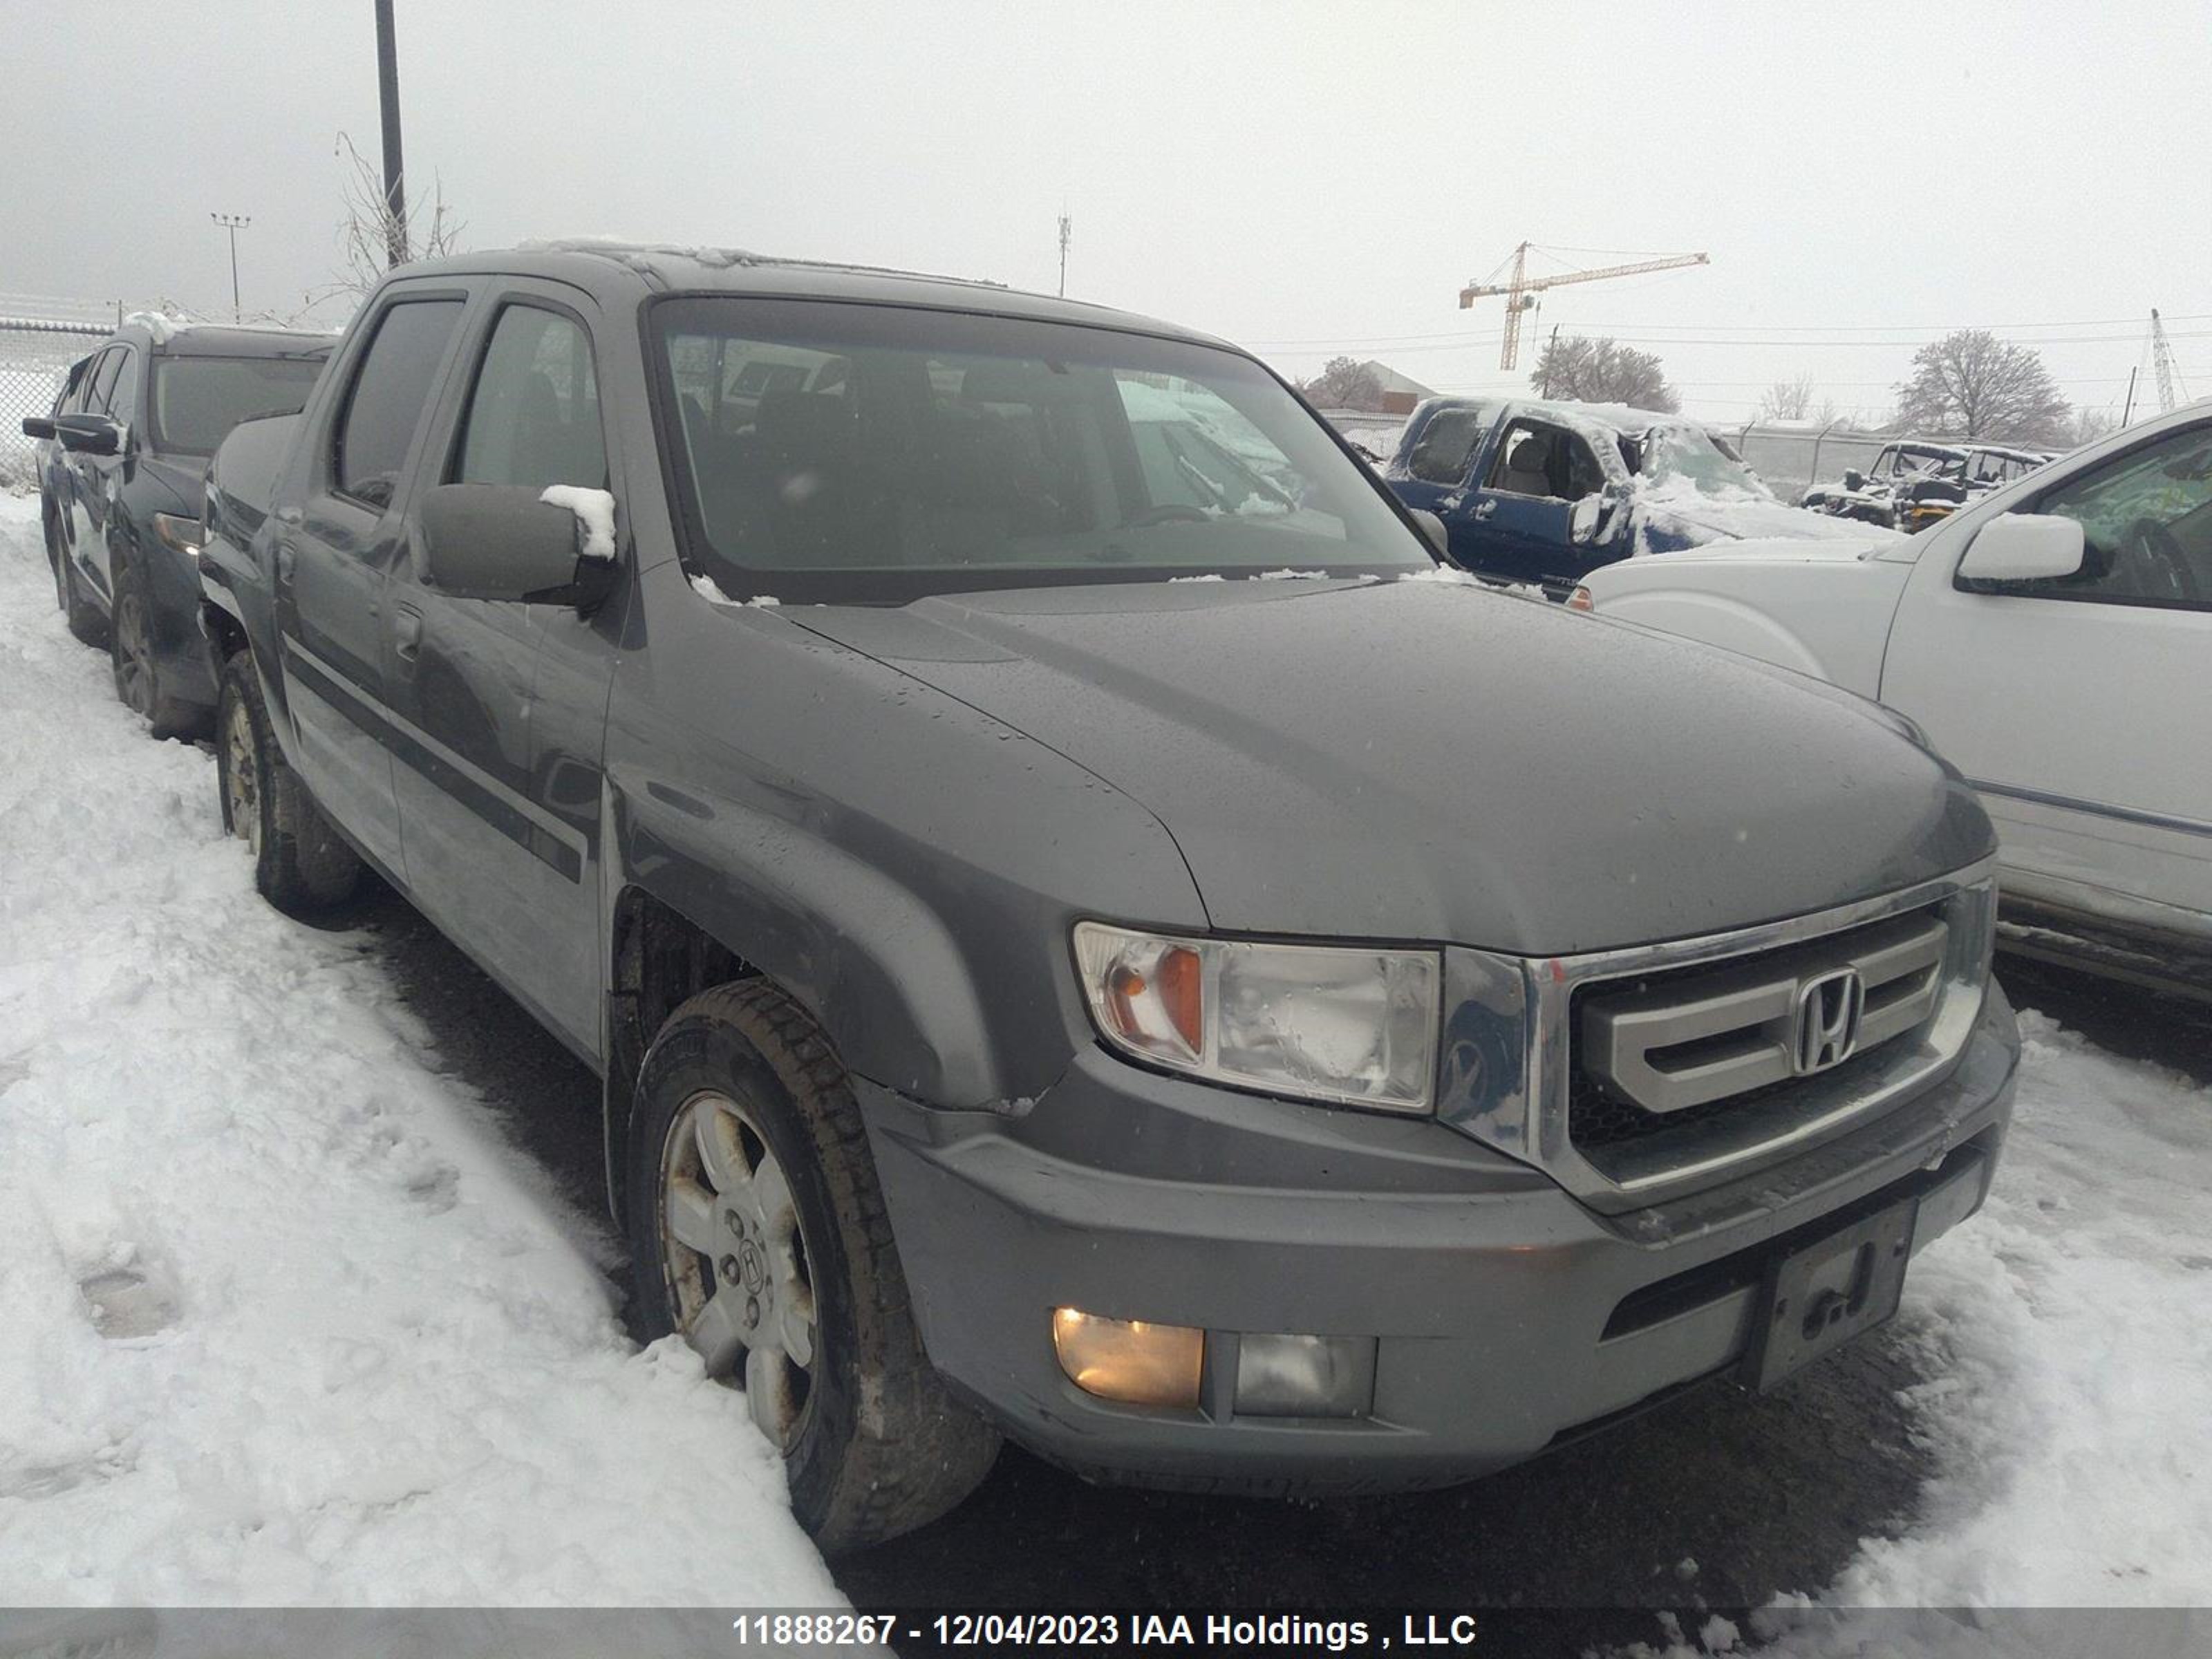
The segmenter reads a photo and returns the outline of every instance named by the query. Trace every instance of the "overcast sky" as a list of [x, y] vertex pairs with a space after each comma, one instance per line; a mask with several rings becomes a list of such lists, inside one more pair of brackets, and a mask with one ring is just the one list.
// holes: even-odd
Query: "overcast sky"
[[[1709, 251], [1711, 267], [1564, 289], [1546, 296], [1538, 329], [1613, 333], [1658, 350], [1693, 411], [1745, 419], [1767, 382], [1807, 370], [1839, 405], [1885, 413], [1916, 342], [1953, 325], [1989, 325], [2041, 344], [2070, 399], [2117, 409], [2154, 304], [2166, 313], [2190, 391], [2212, 394], [2212, 5], [1692, 4], [1223, 3], [1219, 1], [596, 5], [562, 0], [398, 0], [407, 157], [418, 194], [436, 173], [476, 248], [562, 234], [614, 234], [948, 271], [1048, 289], [1056, 283], [1056, 216], [1073, 216], [1068, 292], [1218, 331], [1302, 374], [1338, 350], [1377, 358], [1443, 390], [1526, 383], [1498, 369], [1499, 301], [1462, 313], [1455, 292], [1528, 240], [1564, 250]], [[9, 72], [0, 106], [0, 292], [229, 307], [226, 244], [210, 211], [252, 214], [239, 246], [246, 307], [292, 311], [336, 266], [342, 129], [374, 155], [378, 126], [371, 0], [5, 3]], [[1606, 253], [1571, 252], [1531, 270], [1611, 263]]]

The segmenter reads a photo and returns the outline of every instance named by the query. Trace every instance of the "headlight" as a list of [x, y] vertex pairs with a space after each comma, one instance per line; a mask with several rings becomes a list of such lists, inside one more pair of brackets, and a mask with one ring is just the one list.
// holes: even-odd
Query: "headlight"
[[152, 515], [153, 526], [160, 539], [170, 548], [196, 561], [204, 544], [203, 523], [201, 520], [157, 512]]
[[1150, 935], [1087, 921], [1073, 929], [1077, 968], [1095, 1023], [1109, 1044], [1140, 1060], [1183, 1073], [1271, 1092], [1394, 1111], [1426, 1113], [1432, 1104], [1442, 963], [1436, 952], [1243, 942]]

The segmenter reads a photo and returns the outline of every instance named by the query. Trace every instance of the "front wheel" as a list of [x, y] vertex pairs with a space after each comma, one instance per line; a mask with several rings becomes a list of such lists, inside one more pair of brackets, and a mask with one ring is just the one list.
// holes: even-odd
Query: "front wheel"
[[240, 650], [226, 662], [222, 677], [217, 725], [218, 780], [225, 829], [248, 844], [254, 855], [256, 888], [273, 906], [291, 915], [304, 915], [339, 902], [352, 894], [362, 869], [359, 858], [329, 824], [276, 745], [256, 670], [249, 653]]
[[757, 980], [708, 990], [681, 1006], [655, 1038], [637, 1081], [628, 1212], [639, 1316], [649, 1336], [680, 1332], [715, 1376], [742, 1387], [752, 1421], [784, 1456], [794, 1515], [827, 1553], [859, 1547], [920, 1527], [958, 1504], [988, 1473], [1000, 1443], [994, 1431], [951, 1396], [924, 1353], [857, 1105], [842, 1068], [807, 1015], [773, 986]]
[[110, 631], [112, 672], [118, 700], [148, 721], [155, 738], [185, 736], [195, 724], [191, 708], [164, 695], [153, 639], [151, 615], [140, 579], [129, 565], [118, 562], [112, 623]]

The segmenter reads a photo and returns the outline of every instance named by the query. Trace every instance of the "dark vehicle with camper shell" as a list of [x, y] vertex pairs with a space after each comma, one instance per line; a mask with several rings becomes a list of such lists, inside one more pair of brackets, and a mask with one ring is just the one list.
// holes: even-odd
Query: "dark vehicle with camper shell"
[[331, 336], [272, 329], [184, 325], [151, 315], [131, 318], [94, 353], [75, 367], [50, 416], [25, 418], [23, 432], [39, 441], [42, 526], [58, 604], [79, 641], [110, 647], [118, 696], [161, 736], [198, 736], [211, 728], [216, 700], [216, 670], [198, 623], [202, 480], [210, 459], [234, 423], [253, 416], [298, 410], [334, 343]]
[[922, 1524], [980, 1480], [1004, 1435], [1092, 1478], [1285, 1494], [1437, 1486], [1493, 1471], [1701, 1377], [1774, 1386], [1893, 1310], [1909, 1256], [1982, 1203], [2008, 1121], [2019, 1038], [1990, 969], [1993, 836], [1975, 797], [1904, 721], [1855, 696], [1699, 647], [1488, 592], [1435, 562], [1424, 526], [1261, 362], [1224, 343], [1125, 313], [975, 283], [730, 254], [575, 243], [404, 267], [373, 293], [302, 414], [240, 426], [210, 473], [204, 622], [224, 662], [218, 755], [225, 813], [273, 902], [306, 910], [379, 871], [604, 1078], [605, 1156], [647, 1332], [681, 1332], [786, 1457], [795, 1515], [833, 1550]]
[[1745, 463], [1724, 434], [1680, 415], [1605, 404], [1452, 396], [1425, 399], [1407, 418], [1381, 475], [1407, 506], [1435, 514], [1446, 526], [1449, 558], [1466, 570], [1500, 581], [1537, 584], [1561, 599], [1589, 571], [1632, 556], [1678, 550], [1723, 539], [1831, 538], [1850, 533], [1781, 502]]

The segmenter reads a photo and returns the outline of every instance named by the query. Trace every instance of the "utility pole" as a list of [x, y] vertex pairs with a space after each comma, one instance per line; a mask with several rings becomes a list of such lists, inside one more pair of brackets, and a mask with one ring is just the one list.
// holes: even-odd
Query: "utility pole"
[[1058, 235], [1060, 258], [1059, 295], [1065, 297], [1067, 255], [1072, 236], [1072, 219], [1064, 212], [1058, 219]]
[[211, 220], [228, 233], [234, 305], [234, 321], [242, 320], [236, 249], [237, 231], [250, 227], [252, 216], [210, 212]]
[[1556, 360], [1555, 349], [1557, 344], [1559, 325], [1554, 324], [1546, 351], [1541, 360], [1542, 379], [1540, 395], [1548, 399], [1551, 393], [1550, 385], [1552, 370]]
[[404, 176], [392, 0], [374, 0], [380, 91], [386, 231], [389, 264], [393, 268], [406, 263], [410, 256]]
[[2139, 365], [2131, 368], [2120, 424], [2124, 429], [2130, 423]]

